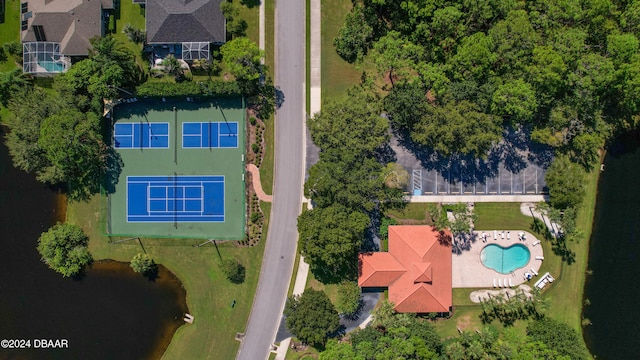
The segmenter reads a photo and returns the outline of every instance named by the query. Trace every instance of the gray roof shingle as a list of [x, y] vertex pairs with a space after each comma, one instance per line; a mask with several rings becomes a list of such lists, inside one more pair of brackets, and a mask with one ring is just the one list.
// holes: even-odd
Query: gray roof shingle
[[225, 42], [225, 19], [220, 8], [221, 0], [146, 0], [146, 20], [147, 42], [152, 44], [165, 43], [194, 42], [204, 42], [221, 43]]

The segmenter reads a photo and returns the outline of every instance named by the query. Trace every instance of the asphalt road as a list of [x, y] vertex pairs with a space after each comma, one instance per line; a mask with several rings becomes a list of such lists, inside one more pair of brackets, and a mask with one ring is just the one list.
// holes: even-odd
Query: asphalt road
[[300, 213], [303, 181], [303, 149], [305, 105], [304, 89], [305, 69], [304, 47], [305, 43], [305, 2], [300, 0], [277, 0], [275, 11], [275, 85], [280, 88], [284, 96], [284, 102], [276, 112], [275, 125], [275, 166], [273, 198], [270, 224], [258, 287], [242, 344], [236, 358], [240, 360], [268, 359], [270, 347], [274, 340], [284, 306], [295, 259], [297, 240], [297, 217]]

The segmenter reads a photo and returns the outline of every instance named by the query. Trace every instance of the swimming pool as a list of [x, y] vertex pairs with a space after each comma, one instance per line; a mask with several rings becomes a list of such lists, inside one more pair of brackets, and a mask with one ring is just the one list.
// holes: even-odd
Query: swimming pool
[[61, 62], [57, 61], [41, 61], [37, 63], [39, 65], [47, 70], [47, 72], [63, 72], [65, 68], [64, 64]]
[[481, 252], [481, 260], [483, 265], [502, 274], [509, 274], [515, 270], [523, 267], [528, 264], [531, 255], [529, 249], [524, 245], [518, 243], [506, 248], [496, 244], [491, 244], [484, 247]]

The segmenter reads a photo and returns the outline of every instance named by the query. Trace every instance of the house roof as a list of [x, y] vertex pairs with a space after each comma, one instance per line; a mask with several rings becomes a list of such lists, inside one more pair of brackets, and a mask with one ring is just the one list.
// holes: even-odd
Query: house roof
[[221, 0], [146, 0], [146, 20], [147, 42], [151, 44], [191, 42], [202, 42], [223, 43], [226, 39], [226, 23], [220, 7]]
[[[21, 32], [21, 38], [23, 42], [44, 41], [60, 43], [60, 53], [70, 56], [76, 55], [86, 56], [91, 48], [90, 39], [102, 35], [102, 9], [113, 8], [113, 0], [29, 0], [28, 5], [28, 10], [32, 15], [28, 20], [28, 29]], [[34, 30], [34, 26], [41, 26], [45, 39], [38, 37]]]
[[452, 305], [452, 254], [450, 246], [451, 233], [447, 231], [437, 231], [432, 226], [412, 225], [389, 226], [389, 252], [361, 253], [359, 257], [359, 273], [358, 284], [362, 287], [388, 287], [389, 299], [395, 306], [395, 311], [420, 313], [433, 312], [449, 312]]

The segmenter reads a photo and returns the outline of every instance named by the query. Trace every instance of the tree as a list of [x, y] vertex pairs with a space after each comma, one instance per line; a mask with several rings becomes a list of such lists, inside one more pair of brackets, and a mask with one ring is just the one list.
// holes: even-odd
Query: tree
[[113, 69], [113, 65], [119, 67], [122, 72], [121, 80], [115, 83], [106, 83], [111, 87], [118, 87], [131, 88], [140, 82], [142, 78], [142, 72], [135, 60], [135, 54], [120, 41], [110, 35], [103, 37], [95, 37], [90, 40], [92, 47], [89, 54], [89, 59], [97, 63], [97, 69], [102, 70], [93, 76], [97, 78], [103, 77], [106, 80], [110, 80], [108, 76], [104, 77], [102, 73], [105, 69]]
[[482, 32], [477, 32], [460, 40], [460, 45], [457, 47], [456, 52], [450, 59], [451, 69], [453, 73], [453, 77], [457, 80], [469, 80], [482, 81], [488, 76], [493, 76], [493, 66], [497, 57], [493, 50], [494, 46], [493, 39], [487, 36]]
[[309, 264], [312, 271], [317, 277], [327, 281], [335, 278], [340, 279], [355, 270], [357, 254], [361, 246], [367, 228], [370, 222], [366, 214], [351, 210], [338, 203], [336, 203], [325, 208], [316, 208], [302, 213], [298, 219], [300, 253]]
[[245, 276], [245, 267], [236, 259], [227, 258], [222, 261], [221, 267], [224, 273], [228, 280], [235, 284], [239, 284], [244, 282]]
[[387, 120], [380, 116], [379, 100], [371, 93], [360, 87], [355, 87], [348, 90], [346, 95], [336, 100], [329, 100], [315, 116], [308, 120], [307, 124], [314, 143], [323, 150], [336, 149], [348, 149], [356, 154], [370, 155], [389, 140]]
[[384, 99], [384, 107], [388, 114], [390, 119], [391, 125], [395, 130], [402, 130], [411, 129], [415, 123], [417, 123], [425, 112], [428, 104], [426, 100], [426, 89], [420, 81], [407, 82], [403, 81], [396, 84]]
[[397, 208], [404, 205], [402, 197], [402, 190], [395, 188], [390, 188], [385, 185], [383, 169], [379, 162], [373, 157], [366, 157], [343, 148], [344, 149], [331, 149], [321, 152], [319, 161], [310, 168], [308, 178], [304, 186], [305, 194], [312, 199], [316, 207], [328, 207], [335, 203], [341, 204], [354, 211], [361, 211], [370, 212], [377, 209]]
[[478, 111], [477, 106], [467, 101], [462, 101], [457, 103], [451, 102], [442, 107], [428, 106], [419, 123], [415, 125], [411, 133], [411, 138], [419, 144], [432, 148], [442, 155], [449, 156], [455, 153], [477, 157], [486, 157], [491, 147], [501, 139], [502, 130], [500, 126], [501, 119]]
[[409, 174], [407, 170], [401, 165], [395, 162], [391, 162], [386, 165], [382, 171], [384, 178], [384, 184], [389, 188], [394, 188], [399, 189], [404, 191], [409, 183]]
[[351, 344], [344, 342], [339, 342], [331, 338], [327, 343], [325, 350], [320, 353], [319, 358], [321, 360], [334, 360], [338, 359], [361, 360], [367, 360], [364, 356], [356, 353]]
[[98, 192], [105, 171], [107, 167], [107, 147], [101, 140], [99, 121], [95, 113], [82, 113], [72, 108], [67, 108], [46, 118], [40, 126], [40, 132], [37, 142], [39, 147], [43, 152], [48, 164], [42, 168], [37, 170], [37, 176], [40, 181], [51, 184], [63, 183], [67, 185], [68, 196], [72, 200], [86, 200], [93, 194]]
[[339, 324], [339, 316], [333, 305], [324, 292], [308, 288], [301, 295], [289, 297], [284, 310], [287, 328], [301, 341], [316, 347], [323, 347], [327, 340], [328, 336], [336, 330]]
[[373, 29], [366, 20], [363, 5], [356, 4], [347, 16], [344, 25], [339, 29], [338, 36], [333, 41], [337, 54], [346, 61], [352, 63], [362, 59], [367, 53], [373, 39], [374, 33]]
[[7, 108], [10, 99], [19, 93], [24, 92], [31, 83], [31, 78], [29, 74], [24, 74], [20, 68], [16, 68], [6, 72], [0, 72], [0, 104]]
[[521, 79], [517, 79], [506, 83], [498, 87], [493, 96], [493, 101], [491, 107], [492, 113], [507, 117], [514, 123], [526, 123], [532, 120], [535, 114], [537, 107], [536, 93], [531, 85]]
[[75, 225], [57, 223], [46, 232], [42, 233], [39, 239], [37, 248], [44, 262], [52, 269], [60, 273], [65, 277], [72, 277], [77, 275], [82, 271], [84, 267], [92, 262], [92, 258], [87, 248], [88, 238], [80, 227]]
[[590, 359], [591, 357], [584, 345], [583, 340], [576, 330], [563, 323], [557, 321], [546, 317], [532, 322], [527, 327], [527, 336], [534, 340], [546, 344], [546, 346], [555, 351], [562, 356], [566, 356], [571, 359]]
[[567, 156], [563, 155], [558, 155], [553, 161], [547, 171], [545, 177], [545, 181], [549, 189], [550, 204], [557, 209], [561, 209], [574, 208], [581, 203], [585, 194], [585, 173], [582, 167], [571, 162]]
[[339, 284], [338, 290], [338, 294], [336, 308], [339, 313], [348, 315], [352, 315], [357, 313], [360, 308], [362, 304], [361, 295], [361, 290], [357, 282], [353, 281], [344, 281]]
[[374, 45], [369, 57], [378, 70], [382, 74], [388, 74], [388, 78], [392, 85], [395, 83], [396, 78], [402, 78], [408, 75], [418, 62], [424, 59], [424, 49], [408, 40], [403, 38], [399, 32], [395, 31], [391, 31], [378, 40]]
[[123, 28], [122, 31], [131, 41], [137, 44], [144, 43], [146, 39], [146, 35], [145, 31], [139, 29], [134, 27], [130, 24], [126, 24]]
[[238, 37], [224, 44], [220, 50], [224, 60], [233, 76], [242, 81], [257, 81], [264, 73], [264, 69], [261, 63], [261, 59], [264, 55], [255, 43], [245, 37]]
[[155, 270], [157, 266], [151, 256], [147, 254], [143, 253], [137, 253], [132, 259], [130, 263], [131, 267], [135, 272], [145, 274], [151, 272]]

